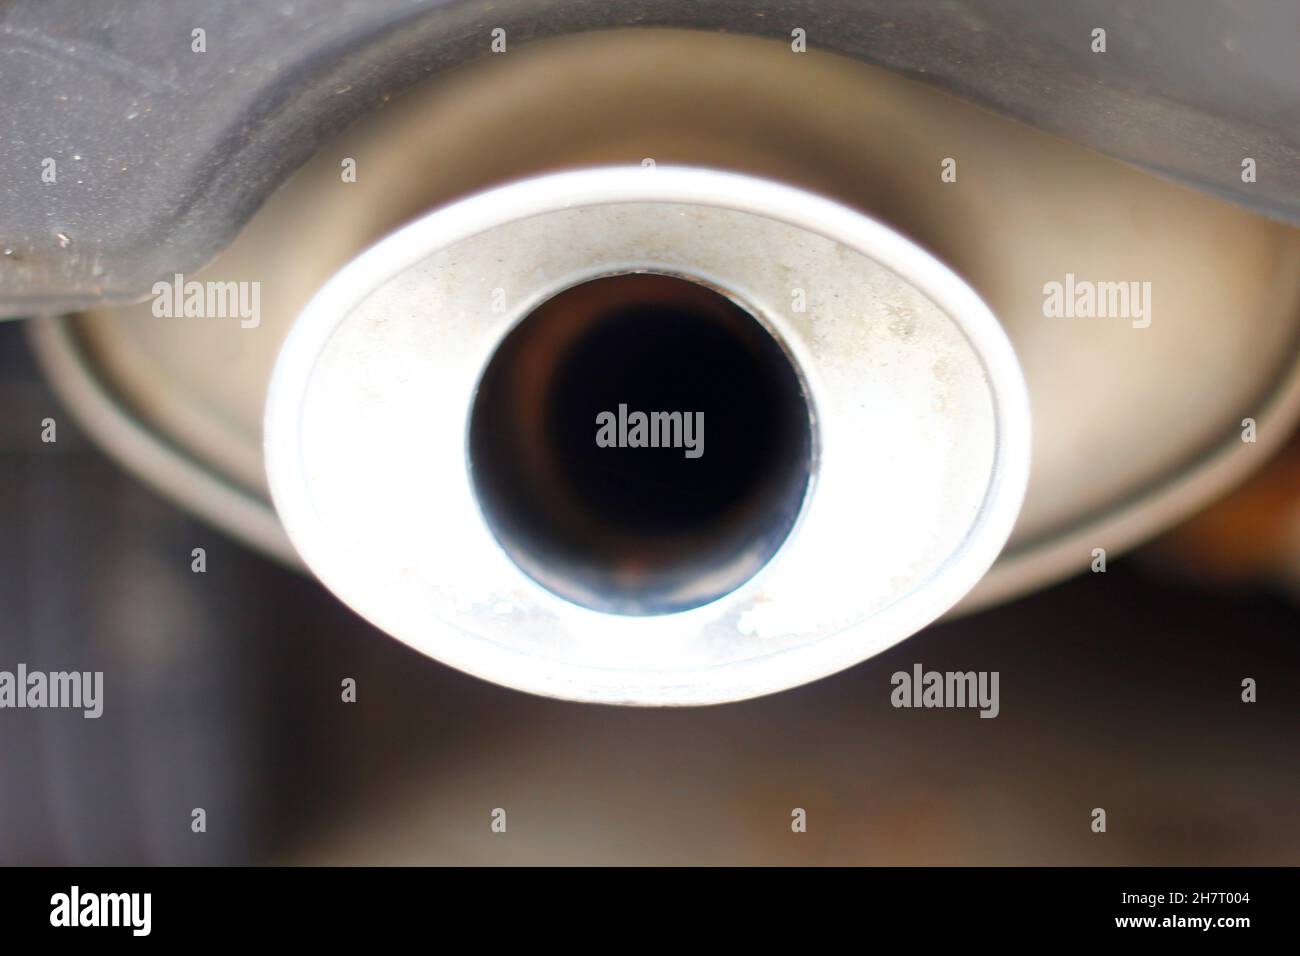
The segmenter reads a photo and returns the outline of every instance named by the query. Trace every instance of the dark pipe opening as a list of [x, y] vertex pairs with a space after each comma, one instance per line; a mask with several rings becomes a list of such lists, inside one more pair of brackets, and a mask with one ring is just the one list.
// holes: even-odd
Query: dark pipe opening
[[708, 603], [735, 589], [763, 567], [786, 539], [799, 513], [808, 486], [813, 456], [812, 413], [800, 376], [777, 338], [744, 308], [703, 284], [667, 275], [636, 273], [597, 278], [563, 291], [536, 308], [507, 335], [485, 369], [474, 400], [469, 429], [470, 472], [482, 512], [502, 547], [525, 572], [559, 596], [596, 610], [633, 615], [671, 613]]

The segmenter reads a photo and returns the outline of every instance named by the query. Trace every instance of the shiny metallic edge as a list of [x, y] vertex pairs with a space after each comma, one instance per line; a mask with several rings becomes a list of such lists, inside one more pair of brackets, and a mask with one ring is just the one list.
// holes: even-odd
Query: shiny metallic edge
[[[452, 666], [485, 679], [535, 693], [583, 701], [652, 705], [698, 705], [738, 700], [786, 689], [838, 672], [913, 635], [952, 607], [982, 578], [1004, 546], [1020, 510], [1029, 474], [1030, 418], [1028, 396], [1014, 351], [999, 323], [979, 296], [942, 262], [889, 227], [833, 201], [770, 180], [703, 168], [620, 166], [571, 171], [531, 178], [491, 189], [437, 210], [393, 233], [358, 256], [332, 277], [303, 309], [285, 341], [272, 374], [264, 430], [266, 466], [274, 503], [291, 540], [334, 594], [385, 631]], [[442, 248], [502, 224], [568, 208], [637, 202], [694, 204], [726, 208], [784, 222], [841, 243], [886, 266], [927, 296], [961, 329], [984, 366], [994, 405], [996, 432], [992, 477], [980, 510], [962, 541], [926, 582], [863, 621], [795, 648], [693, 671], [617, 671], [546, 661], [495, 646], [441, 621], [436, 642], [397, 633], [402, 628], [385, 624], [402, 616], [355, 576], [316, 516], [299, 455], [298, 435], [303, 401], [319, 355], [346, 316], [374, 290]]]

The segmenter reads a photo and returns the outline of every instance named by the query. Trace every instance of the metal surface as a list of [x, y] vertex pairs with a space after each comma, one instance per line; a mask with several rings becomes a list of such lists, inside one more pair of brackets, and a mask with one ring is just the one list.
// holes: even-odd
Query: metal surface
[[[1260, 0], [1226, 5], [1210, 0], [1095, 0], [1045, 4], [1037, 0], [829, 0], [759, 5], [740, 0], [693, 3], [682, 0], [334, 0], [222, 3], [216, 11], [208, 0], [171, 0], [164, 4], [114, 0], [9, 0], [0, 6], [0, 167], [6, 171], [0, 194], [0, 316], [41, 314], [138, 299], [163, 275], [200, 268], [227, 244], [272, 191], [334, 133], [431, 73], [492, 55], [493, 29], [506, 31], [508, 58], [533, 39], [629, 26], [671, 26], [781, 38], [788, 51], [793, 29], [805, 30], [810, 61], [830, 50], [882, 65], [1097, 149], [1293, 222], [1300, 218], [1300, 107], [1295, 39], [1300, 33], [1300, 8], [1288, 0]], [[42, 162], [50, 157], [59, 163], [58, 185], [42, 183]], [[1258, 162], [1257, 182], [1242, 183], [1240, 164], [1247, 155]], [[1092, 30], [1107, 29], [1107, 51], [1094, 53]], [[206, 29], [206, 52], [194, 52], [193, 30]]]
[[[437, 80], [335, 140], [279, 193], [203, 278], [263, 281], [263, 317], [257, 330], [222, 321], [157, 319], [147, 306], [106, 311], [69, 323], [30, 324], [60, 391], [86, 414], [115, 420], [152, 446], [147, 455], [105, 439], [127, 465], [226, 529], [282, 557], [291, 551], [264, 497], [259, 420], [272, 361], [289, 323], [314, 291], [355, 253], [410, 217], [467, 192], [531, 172], [597, 162], [678, 161], [752, 171], [831, 195], [900, 229], [948, 262], [989, 301], [1017, 348], [1036, 412], [1035, 466], [1024, 511], [1008, 549], [965, 606], [1001, 600], [1086, 567], [1095, 546], [1115, 554], [1188, 514], [1259, 465], [1292, 428], [1300, 409], [1300, 243], [1295, 230], [1168, 184], [882, 71], [833, 57], [799, 58], [783, 44], [654, 30], [553, 41]], [[1041, 286], [1067, 274], [1152, 280], [1156, 311], [1149, 329], [1107, 320], [1045, 318]], [[957, 183], [939, 182], [939, 160], [960, 157]], [[1241, 443], [1239, 421], [1249, 415], [1259, 423], [1257, 444]], [[340, 159], [359, 158], [358, 182], [339, 182]]]
[[[624, 167], [569, 172], [524, 181], [471, 197], [405, 227], [351, 262], [323, 287], [297, 319], [278, 358], [267, 401], [265, 436], [268, 474], [278, 514], [305, 562], [344, 602], [392, 635], [453, 666], [509, 686], [558, 697], [610, 703], [673, 705], [715, 703], [765, 694], [834, 673], [914, 633], [955, 604], [987, 571], [1011, 531], [1028, 478], [1029, 408], [1014, 353], [991, 313], [965, 284], [931, 256], [889, 229], [834, 203], [776, 183], [707, 169]], [[690, 610], [644, 617], [602, 613], [558, 596], [521, 571], [489, 530], [464, 456], [478, 377], [508, 332], [557, 292], [597, 276], [641, 271], [691, 277], [744, 302], [782, 344], [804, 381], [815, 423], [814, 471], [798, 522], [776, 554], [740, 587]], [[807, 289], [808, 309], [792, 307], [793, 286]], [[493, 289], [508, 290], [505, 310], [491, 310]]]

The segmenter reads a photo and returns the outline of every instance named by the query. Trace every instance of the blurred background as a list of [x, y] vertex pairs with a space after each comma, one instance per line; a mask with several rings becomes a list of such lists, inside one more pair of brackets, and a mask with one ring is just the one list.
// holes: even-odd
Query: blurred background
[[[1300, 572], [1294, 529], [1300, 498], [1296, 442], [1240, 491], [1133, 555], [1006, 605], [931, 627], [876, 658], [826, 680], [766, 698], [710, 708], [659, 710], [583, 705], [531, 697], [462, 675], [388, 638], [356, 617], [316, 583], [240, 546], [157, 497], [91, 447], [36, 372], [20, 323], [4, 323], [0, 333], [0, 666], [105, 671], [104, 715], [88, 721], [77, 711], [9, 710], [0, 715], [0, 861], [9, 864], [209, 863], [414, 864], [1296, 864], [1299, 860], [1300, 610], [1277, 568]], [[895, 710], [889, 705], [890, 674], [918, 663], [937, 670], [1000, 670], [1001, 716], [983, 721], [971, 710]], [[1090, 832], [1092, 808], [1107, 809], [1107, 833]], [[790, 832], [794, 807], [807, 809], [807, 833]], [[1244, 677], [1258, 681], [1258, 703], [1240, 700]], [[57, 443], [39, 439], [45, 416], [58, 421]], [[207, 833], [191, 833], [191, 811], [207, 812]], [[207, 551], [207, 572], [190, 571], [195, 546]], [[357, 680], [357, 702], [341, 701], [341, 681]], [[507, 810], [507, 832], [490, 832], [495, 808]]]

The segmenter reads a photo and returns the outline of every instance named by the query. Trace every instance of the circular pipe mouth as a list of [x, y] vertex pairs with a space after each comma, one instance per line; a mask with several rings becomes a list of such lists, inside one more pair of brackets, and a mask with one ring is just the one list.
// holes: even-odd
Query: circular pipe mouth
[[484, 370], [471, 406], [467, 447], [471, 481], [481, 512], [501, 547], [523, 571], [554, 594], [589, 609], [624, 615], [668, 614], [707, 604], [742, 586], [770, 561], [792, 531], [808, 492], [814, 465], [814, 415], [798, 370], [782, 343], [752, 312], [713, 288], [685, 277], [655, 273], [625, 273], [592, 278], [548, 298], [520, 321], [503, 339]]
[[[952, 606], [988, 569], [1012, 528], [1028, 474], [1029, 414], [1023, 379], [998, 321], [968, 285], [905, 237], [841, 205], [781, 184], [725, 171], [667, 167], [587, 169], [513, 183], [457, 203], [406, 226], [345, 267], [307, 305], [285, 343], [269, 388], [265, 436], [269, 484], [288, 533], [311, 567], [339, 597], [389, 634], [458, 668], [510, 686], [575, 700], [664, 705], [712, 703], [755, 696], [831, 674], [899, 642]], [[617, 452], [661, 453], [671, 494], [632, 496], [656, 471], [632, 469], [611, 480], [592, 467]], [[669, 442], [631, 439], [637, 412], [667, 416]], [[717, 466], [712, 482], [678, 495], [684, 468]], [[671, 432], [674, 412], [704, 414], [701, 435]], [[721, 457], [718, 443], [731, 434], [749, 436]]]

